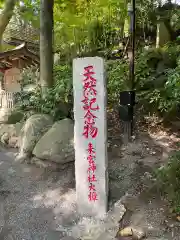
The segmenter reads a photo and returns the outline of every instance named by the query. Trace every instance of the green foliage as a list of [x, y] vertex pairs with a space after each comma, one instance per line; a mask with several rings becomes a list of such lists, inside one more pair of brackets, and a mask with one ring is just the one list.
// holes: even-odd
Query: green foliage
[[173, 209], [176, 213], [180, 214], [180, 187], [179, 189], [180, 183], [180, 151], [176, 151], [170, 156], [168, 164], [167, 164], [156, 171], [155, 173], [157, 180], [158, 185], [163, 195], [164, 193], [166, 197], [167, 197]]
[[156, 89], [148, 93], [148, 95], [146, 92], [146, 96], [145, 99], [149, 101], [149, 103], [153, 106], [155, 110], [159, 110], [164, 116], [169, 116], [169, 118], [171, 113], [172, 117], [174, 113], [177, 114], [177, 110], [180, 104], [180, 68], [179, 66], [174, 69], [169, 69], [166, 75], [167, 79], [163, 89]]
[[171, 25], [175, 32], [176, 31], [180, 29], [180, 10], [179, 9], [175, 9], [172, 14], [171, 21]]
[[16, 124], [16, 123], [21, 121], [22, 119], [23, 121], [24, 116], [23, 112], [22, 112], [18, 110], [14, 109], [10, 115], [8, 117], [7, 124]]
[[51, 115], [54, 119], [54, 120], [58, 120], [63, 118], [68, 117], [72, 109], [72, 71], [70, 66], [66, 65], [65, 66], [55, 65], [54, 68], [54, 76], [55, 84], [53, 88], [47, 90], [46, 96], [42, 97], [40, 85], [36, 87], [35, 91], [31, 92], [26, 92], [22, 91], [17, 98], [19, 108], [25, 111], [28, 111], [33, 110], [39, 113], [43, 113]]
[[61, 53], [69, 56], [76, 55], [82, 52], [104, 47], [106, 47], [116, 39], [114, 35], [120, 37], [123, 32], [124, 21], [127, 16], [127, 1], [121, 0], [122, 1], [106, 0], [89, 0], [91, 1], [83, 0], [76, 0], [74, 1], [61, 1], [61, 4], [55, 3], [54, 10], [54, 23], [55, 43], [56, 47]]
[[129, 89], [128, 82], [128, 66], [127, 62], [123, 61], [108, 61], [107, 64], [107, 85], [108, 97], [108, 101], [109, 103], [113, 103], [119, 101], [119, 97], [120, 91], [126, 90]]
[[136, 71], [136, 88], [138, 92], [139, 99], [142, 104], [145, 105], [149, 112], [151, 109], [153, 112], [158, 113], [166, 117], [175, 113], [177, 113], [177, 108], [180, 102], [180, 69], [178, 57], [180, 52], [180, 46], [176, 44], [168, 44], [162, 49], [151, 49], [147, 51], [143, 51], [137, 58]]
[[31, 84], [37, 84], [39, 81], [39, 70], [37, 66], [32, 66], [28, 68], [24, 68], [21, 73], [20, 77], [21, 81], [21, 85], [22, 89], [28, 85]]

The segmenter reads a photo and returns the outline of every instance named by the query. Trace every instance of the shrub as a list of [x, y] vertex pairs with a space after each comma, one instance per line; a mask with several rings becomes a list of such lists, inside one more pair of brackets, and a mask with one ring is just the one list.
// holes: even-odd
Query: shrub
[[25, 111], [31, 111], [35, 110], [36, 112], [41, 113], [49, 114], [55, 119], [53, 120], [58, 120], [63, 118], [68, 117], [72, 109], [72, 74], [71, 67], [67, 65], [63, 66], [59, 65], [55, 65], [54, 68], [54, 78], [55, 84], [53, 88], [47, 90], [47, 93], [45, 97], [42, 97], [41, 90], [39, 86], [37, 86], [34, 92], [23, 92], [23, 91], [19, 94], [17, 96], [17, 105], [21, 109]]
[[22, 112], [18, 110], [14, 109], [8, 117], [8, 119], [6, 123], [11, 124], [16, 124], [17, 122], [21, 122], [23, 120], [24, 116], [23, 112]]
[[167, 80], [166, 81], [164, 87], [157, 89], [152, 89], [146, 92], [141, 93], [140, 96], [140, 100], [150, 106], [151, 107], [149, 108], [154, 110], [154, 112], [159, 112], [162, 116], [167, 117], [174, 117], [174, 115], [177, 115], [178, 111], [177, 111], [180, 104], [180, 66], [178, 66], [174, 69], [171, 69], [167, 70], [166, 75]]
[[175, 151], [170, 157], [168, 164], [161, 168], [156, 171], [155, 174], [157, 178], [157, 182], [162, 194], [166, 196], [166, 197], [169, 201], [173, 209], [176, 213], [180, 214], [180, 168], [180, 151]]
[[122, 61], [116, 60], [118, 61], [107, 61], [107, 82], [108, 100], [109, 103], [116, 103], [119, 101], [119, 97], [120, 91], [126, 90], [129, 89], [128, 76], [128, 65], [126, 61]]
[[32, 66], [27, 68], [26, 69], [25, 67], [21, 73], [21, 84], [22, 90], [26, 85], [33, 84], [37, 84], [39, 81], [39, 68], [38, 70], [37, 66]]
[[179, 60], [180, 46], [177, 44], [168, 44], [162, 49], [152, 49], [146, 52], [141, 53], [137, 58], [136, 72], [136, 76], [137, 88], [139, 100], [146, 108], [154, 113], [157, 113], [165, 117], [174, 116], [174, 113], [177, 113], [177, 108], [180, 102], [180, 69]]

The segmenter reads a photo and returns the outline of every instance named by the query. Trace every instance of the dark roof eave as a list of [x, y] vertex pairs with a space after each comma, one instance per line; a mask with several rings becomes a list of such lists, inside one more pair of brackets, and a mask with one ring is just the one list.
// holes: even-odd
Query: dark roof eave
[[39, 56], [35, 54], [29, 50], [27, 48], [26, 44], [24, 44], [26, 43], [22, 44], [22, 46], [20, 46], [14, 49], [6, 51], [0, 53], [0, 60], [1, 60], [7, 57], [12, 56], [17, 56], [18, 58], [18, 55], [23, 54], [26, 56], [30, 57], [32, 60], [36, 60], [39, 64], [40, 60]]

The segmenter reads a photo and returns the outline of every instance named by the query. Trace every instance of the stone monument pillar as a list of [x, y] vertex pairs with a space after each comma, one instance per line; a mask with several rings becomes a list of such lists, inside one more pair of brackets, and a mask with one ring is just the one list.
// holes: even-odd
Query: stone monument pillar
[[76, 185], [77, 201], [79, 213], [85, 216], [91, 216], [101, 218], [104, 216], [107, 211], [108, 205], [108, 174], [107, 169], [108, 165], [107, 160], [107, 137], [106, 114], [106, 86], [104, 66], [104, 62], [102, 58], [98, 57], [89, 57], [85, 58], [78, 58], [73, 60], [73, 78], [74, 100], [74, 111], [75, 125], [74, 129], [75, 149], [75, 167]]

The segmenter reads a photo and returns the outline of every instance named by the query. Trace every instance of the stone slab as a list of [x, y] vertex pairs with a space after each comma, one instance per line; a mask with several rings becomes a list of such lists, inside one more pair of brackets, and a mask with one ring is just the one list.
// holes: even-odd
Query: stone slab
[[[75, 165], [76, 185], [77, 201], [79, 213], [86, 216], [92, 216], [100, 218], [107, 212], [108, 200], [108, 183], [107, 160], [107, 136], [106, 113], [106, 104], [107, 100], [105, 75], [103, 58], [97, 57], [88, 57], [86, 58], [78, 58], [73, 60], [73, 78], [74, 100], [74, 111], [75, 125], [74, 129], [75, 153]], [[92, 158], [95, 163], [96, 169], [92, 170], [92, 164], [93, 166]], [[89, 175], [88, 170], [91, 166], [90, 175]], [[96, 190], [92, 190], [91, 182], [94, 186], [92, 187]], [[88, 123], [94, 121], [94, 124]], [[94, 180], [93, 178], [93, 173], [95, 176]], [[95, 197], [98, 200], [94, 200]], [[82, 108], [85, 106], [86, 109]], [[87, 178], [90, 176], [90, 179]]]

